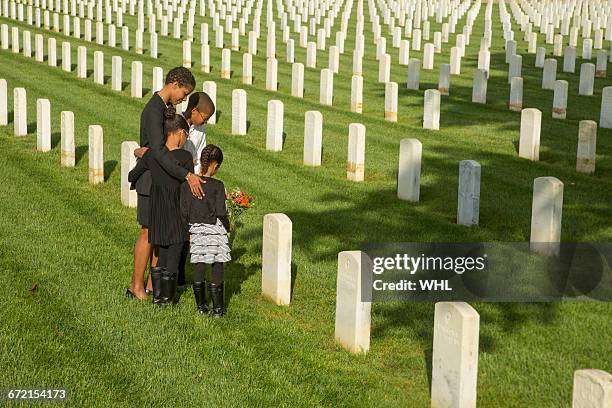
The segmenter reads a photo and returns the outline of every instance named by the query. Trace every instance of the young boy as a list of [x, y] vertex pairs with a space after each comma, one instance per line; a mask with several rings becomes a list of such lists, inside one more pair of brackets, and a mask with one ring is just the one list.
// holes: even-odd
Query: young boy
[[205, 125], [210, 117], [215, 113], [215, 106], [209, 95], [203, 92], [196, 92], [191, 95], [187, 106], [183, 116], [186, 119], [190, 126], [188, 139], [183, 148], [192, 154], [194, 162], [194, 174], [200, 174], [200, 158], [202, 151], [206, 145]]

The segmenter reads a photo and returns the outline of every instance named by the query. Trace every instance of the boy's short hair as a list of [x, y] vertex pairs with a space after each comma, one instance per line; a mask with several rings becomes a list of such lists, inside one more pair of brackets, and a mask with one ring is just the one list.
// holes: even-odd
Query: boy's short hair
[[190, 70], [184, 67], [175, 67], [169, 71], [166, 77], [165, 84], [167, 85], [172, 83], [177, 82], [179, 86], [184, 87], [190, 87], [191, 89], [195, 89], [196, 83], [195, 79], [193, 75]]

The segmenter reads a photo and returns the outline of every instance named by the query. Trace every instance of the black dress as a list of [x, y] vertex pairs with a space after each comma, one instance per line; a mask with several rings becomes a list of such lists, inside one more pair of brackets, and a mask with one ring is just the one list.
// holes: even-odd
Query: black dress
[[[188, 237], [187, 227], [182, 219], [180, 209], [180, 193], [183, 180], [179, 180], [169, 175], [158, 163], [151, 154], [149, 149], [131, 172], [130, 179], [137, 178], [148, 169], [151, 171], [152, 181], [150, 193], [150, 213], [148, 231], [149, 242], [153, 245], [166, 246], [187, 241]], [[168, 152], [170, 157], [178, 161], [182, 167], [190, 172], [194, 171], [192, 154], [182, 149], [176, 149]]]

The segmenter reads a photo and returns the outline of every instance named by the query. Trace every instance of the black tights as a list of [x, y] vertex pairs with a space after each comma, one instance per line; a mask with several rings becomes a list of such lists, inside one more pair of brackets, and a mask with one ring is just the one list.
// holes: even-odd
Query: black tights
[[[183, 276], [184, 274], [184, 260], [181, 259], [184, 258], [184, 252], [185, 242], [180, 243], [172, 244], [168, 246], [160, 246], [159, 249], [158, 267], [163, 267], [167, 268], [169, 274], [179, 273], [179, 269], [183, 269]], [[183, 279], [184, 282], [184, 276]]]
[[[221, 262], [217, 262], [212, 264], [211, 282], [215, 284], [220, 284], [223, 282], [224, 274], [224, 264]], [[206, 263], [193, 263], [194, 275], [194, 282], [203, 282], [204, 280], [205, 267]]]

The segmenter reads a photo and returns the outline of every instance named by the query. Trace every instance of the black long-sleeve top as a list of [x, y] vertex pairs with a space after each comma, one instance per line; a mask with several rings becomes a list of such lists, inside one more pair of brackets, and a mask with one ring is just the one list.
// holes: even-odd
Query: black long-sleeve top
[[225, 188], [223, 182], [217, 179], [204, 176], [206, 182], [201, 185], [204, 191], [204, 197], [200, 199], [195, 198], [191, 192], [188, 184], [184, 184], [181, 188], [181, 212], [184, 222], [188, 224], [203, 223], [215, 225], [218, 218], [229, 233], [230, 228], [226, 205], [226, 201]]
[[[160, 186], [177, 187], [183, 182], [170, 175], [155, 159], [152, 150], [148, 150], [143, 156], [142, 159], [138, 160], [136, 166], [128, 174], [128, 181], [133, 184], [136, 183], [147, 170], [151, 170], [152, 183]], [[186, 171], [194, 172], [194, 168], [192, 156], [188, 151], [181, 149], [176, 149], [171, 151], [164, 145], [162, 149], [165, 155], [178, 163], [180, 167]], [[187, 185], [188, 192], [190, 190], [188, 184]]]
[[[168, 154], [168, 150], [165, 147], [164, 118], [164, 112], [167, 107], [162, 98], [156, 92], [146, 105], [141, 114], [140, 121], [140, 147], [148, 147], [153, 159], [170, 175], [175, 178], [182, 181], [184, 180], [189, 171], [183, 167], [177, 159]], [[151, 182], [149, 176], [144, 175], [137, 185], [137, 191], [141, 194], [149, 195]]]

